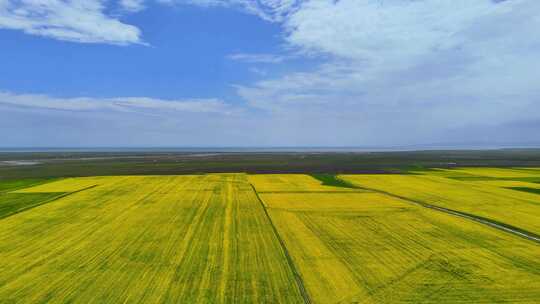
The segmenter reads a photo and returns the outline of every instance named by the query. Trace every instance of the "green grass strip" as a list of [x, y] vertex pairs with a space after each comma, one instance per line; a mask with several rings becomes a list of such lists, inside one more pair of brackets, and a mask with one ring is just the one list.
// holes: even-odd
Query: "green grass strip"
[[2, 193], [9, 192], [26, 188], [39, 185], [57, 180], [59, 180], [56, 178], [43, 178], [39, 179], [27, 179], [5, 180], [0, 180], [0, 193]]
[[336, 175], [330, 174], [311, 174], [312, 177], [322, 182], [322, 185], [329, 186], [347, 188], [356, 189], [360, 188], [348, 182], [343, 180], [336, 177]]
[[95, 185], [73, 192], [64, 192], [42, 193], [0, 193], [0, 220], [8, 217], [28, 210], [54, 201], [69, 195], [74, 194], [94, 187], [97, 185]]
[[540, 188], [536, 188], [522, 187], [510, 187], [506, 188], [509, 189], [519, 191], [531, 193], [535, 194], [539, 194], [540, 196]]

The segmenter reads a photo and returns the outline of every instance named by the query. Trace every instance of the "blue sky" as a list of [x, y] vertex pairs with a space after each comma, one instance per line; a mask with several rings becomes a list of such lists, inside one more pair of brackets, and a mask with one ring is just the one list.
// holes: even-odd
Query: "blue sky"
[[305, 146], [398, 146], [432, 144], [479, 145], [540, 144], [540, 13], [540, 2], [535, 0], [416, 0], [151, 0], [0, 0], [0, 146]]

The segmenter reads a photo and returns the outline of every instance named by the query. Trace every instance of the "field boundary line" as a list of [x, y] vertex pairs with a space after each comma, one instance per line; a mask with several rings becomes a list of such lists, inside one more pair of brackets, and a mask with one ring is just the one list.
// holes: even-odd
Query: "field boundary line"
[[[2, 220], [9, 217], [35, 208], [55, 201], [70, 195], [78, 193], [95, 187], [99, 185], [93, 185], [73, 192], [64, 192], [66, 193], [58, 192], [63, 194], [61, 194], [57, 196], [43, 201], [35, 205], [30, 206], [16, 211], [3, 217], [0, 217], [0, 220]], [[21, 193], [22, 196], [25, 193]]]
[[257, 198], [262, 207], [265, 214], [276, 237], [285, 255], [288, 264], [295, 278], [298, 287], [300, 292], [305, 304], [311, 304], [312, 302], [307, 291], [305, 287], [302, 279], [286, 246], [271, 218], [262, 200], [253, 184], [250, 183], [250, 185]]
[[[361, 186], [357, 186], [358, 188], [367, 190], [383, 194], [426, 208], [446, 213], [452, 215], [471, 220], [484, 225], [506, 232], [537, 243], [540, 243], [540, 235], [527, 231], [517, 227], [500, 222], [487, 218], [475, 215], [468, 213], [447, 208], [438, 206], [409, 198], [398, 195], [385, 191]], [[339, 176], [335, 178], [341, 179]]]

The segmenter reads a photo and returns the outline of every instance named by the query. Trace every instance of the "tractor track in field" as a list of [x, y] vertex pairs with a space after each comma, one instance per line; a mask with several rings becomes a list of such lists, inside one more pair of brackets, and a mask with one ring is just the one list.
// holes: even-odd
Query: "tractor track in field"
[[293, 261], [292, 257], [289, 252], [286, 246], [284, 241], [281, 237], [268, 212], [267, 209], [259, 195], [259, 194], [253, 184], [250, 183], [250, 187], [251, 186], [266, 216], [275, 235], [279, 242], [284, 253], [289, 266], [295, 278], [298, 287], [304, 302], [304, 303], [308, 304], [312, 303], [311, 299], [304, 285], [303, 280]]
[[[503, 231], [540, 244], [540, 235], [500, 222], [487, 218], [467, 213], [434, 205], [423, 202], [398, 195], [388, 192], [376, 189], [360, 186], [355, 185], [358, 189], [362, 189], [379, 193], [383, 194], [426, 208], [446, 213], [451, 215], [460, 217]], [[336, 176], [336, 179], [342, 179]]]
[[10, 217], [15, 215], [35, 208], [44, 205], [58, 200], [67, 196], [81, 192], [95, 187], [99, 185], [93, 185], [88, 187], [71, 192], [67, 192], [60, 194], [57, 196], [43, 201], [35, 205], [29, 206], [29, 207], [18, 210], [16, 212], [10, 213], [3, 217], [0, 217], [0, 220]]
[[498, 222], [491, 219], [486, 218], [466, 213], [433, 205], [424, 203], [414, 202], [426, 208], [432, 209], [471, 220], [509, 233], [514, 234], [523, 238], [540, 243], [540, 236], [535, 234], [510, 225]]

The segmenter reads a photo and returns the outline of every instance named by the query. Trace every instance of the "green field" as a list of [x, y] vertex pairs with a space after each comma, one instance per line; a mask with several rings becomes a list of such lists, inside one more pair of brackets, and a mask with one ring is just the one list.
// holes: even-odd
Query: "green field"
[[[540, 242], [528, 237], [540, 234], [540, 194], [522, 189], [539, 189], [540, 170], [534, 168], [520, 169], [478, 169], [430, 170], [404, 175], [279, 175], [215, 174], [172, 176], [102, 176], [44, 180], [11, 180], [0, 182], [0, 303], [540, 303]], [[427, 208], [423, 204], [444, 207], [519, 229], [508, 231], [449, 212]]]

